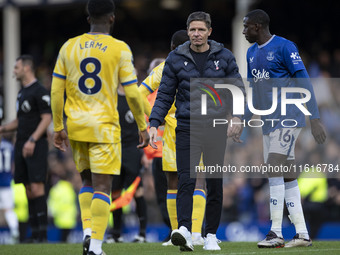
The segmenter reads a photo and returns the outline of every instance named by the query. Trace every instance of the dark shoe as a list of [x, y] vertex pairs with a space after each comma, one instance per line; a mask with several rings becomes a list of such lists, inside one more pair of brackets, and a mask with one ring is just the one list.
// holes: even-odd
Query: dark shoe
[[88, 234], [83, 241], [83, 255], [87, 255], [88, 253], [90, 242], [91, 238]]
[[261, 241], [257, 244], [259, 248], [281, 248], [285, 246], [283, 238], [277, 236], [273, 231], [269, 231], [269, 233], [267, 234], [265, 239]]

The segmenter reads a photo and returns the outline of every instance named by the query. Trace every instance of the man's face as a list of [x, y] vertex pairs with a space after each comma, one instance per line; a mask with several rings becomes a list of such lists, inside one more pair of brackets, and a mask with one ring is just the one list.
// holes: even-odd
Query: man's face
[[243, 19], [243, 26], [244, 28], [242, 32], [245, 36], [246, 40], [250, 43], [253, 43], [257, 41], [258, 33], [258, 28], [257, 24], [256, 24], [249, 22], [248, 16]]
[[25, 74], [25, 67], [22, 62], [22, 60], [17, 60], [19, 61], [16, 61], [14, 68], [13, 73], [15, 77], [18, 81], [22, 81], [23, 78]]
[[207, 42], [212, 30], [212, 28], [207, 28], [206, 23], [203, 21], [193, 21], [189, 24], [188, 31], [188, 35], [190, 39], [191, 44], [197, 47], [199, 47], [207, 43]]

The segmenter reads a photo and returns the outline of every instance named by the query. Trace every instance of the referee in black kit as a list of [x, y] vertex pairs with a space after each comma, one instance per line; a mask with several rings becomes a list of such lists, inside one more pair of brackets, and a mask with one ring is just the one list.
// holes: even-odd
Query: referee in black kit
[[29, 220], [32, 231], [32, 242], [47, 242], [47, 207], [45, 193], [45, 187], [47, 171], [47, 162], [48, 146], [46, 130], [51, 122], [52, 118], [50, 106], [50, 96], [48, 91], [38, 82], [34, 73], [34, 64], [33, 57], [29, 55], [22, 55], [16, 59], [14, 70], [14, 75], [21, 84], [21, 89], [18, 94], [17, 99], [17, 118], [5, 125], [0, 126], [0, 133], [17, 130], [15, 149], [15, 172], [14, 177], [15, 183], [22, 183], [25, 185], [28, 202], [29, 212]]

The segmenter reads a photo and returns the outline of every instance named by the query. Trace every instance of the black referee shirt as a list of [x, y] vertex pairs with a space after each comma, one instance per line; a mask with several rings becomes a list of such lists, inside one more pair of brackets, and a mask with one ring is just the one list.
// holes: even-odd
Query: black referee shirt
[[[41, 120], [40, 115], [46, 113], [51, 113], [50, 102], [50, 95], [48, 91], [37, 81], [31, 85], [27, 87], [23, 87], [18, 93], [16, 105], [17, 109], [18, 126], [17, 133], [17, 140], [27, 140], [36, 129], [39, 124]], [[42, 136], [46, 138], [46, 133]]]

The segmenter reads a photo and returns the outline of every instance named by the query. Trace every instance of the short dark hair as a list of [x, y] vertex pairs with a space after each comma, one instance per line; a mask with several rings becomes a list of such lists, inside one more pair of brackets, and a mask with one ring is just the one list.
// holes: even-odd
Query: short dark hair
[[171, 43], [175, 48], [189, 40], [189, 37], [186, 30], [179, 30], [177, 31], [173, 34], [171, 39]]
[[264, 11], [260, 9], [256, 9], [254, 10], [249, 12], [245, 17], [247, 17], [249, 20], [249, 22], [254, 23], [261, 24], [262, 26], [267, 27], [269, 26], [270, 20], [269, 15]]
[[21, 60], [23, 64], [23, 65], [27, 66], [26, 65], [30, 66], [30, 67], [33, 73], [35, 69], [34, 60], [34, 59], [32, 55], [25, 54], [20, 56], [15, 60], [17, 61]]
[[99, 18], [107, 14], [116, 12], [115, 11], [115, 5], [113, 1], [114, 0], [89, 0], [87, 5], [87, 9], [89, 16], [95, 18]]
[[193, 21], [202, 21], [206, 23], [207, 28], [210, 28], [211, 26], [211, 21], [210, 14], [204, 12], [198, 11], [200, 12], [194, 12], [190, 14], [187, 20], [187, 27], [189, 27], [190, 23]]

